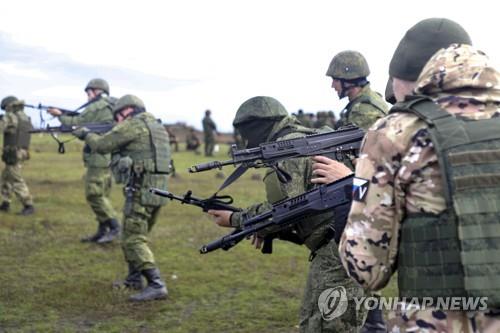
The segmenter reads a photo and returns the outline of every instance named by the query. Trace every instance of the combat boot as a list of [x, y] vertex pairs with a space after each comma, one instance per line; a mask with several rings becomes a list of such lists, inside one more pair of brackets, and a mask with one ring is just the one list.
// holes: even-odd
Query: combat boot
[[130, 262], [128, 265], [128, 274], [124, 281], [117, 281], [113, 283], [113, 287], [119, 289], [123, 289], [123, 288], [131, 290], [141, 290], [145, 287], [144, 286], [142, 278], [142, 275], [140, 271], [133, 268], [133, 266]]
[[107, 224], [104, 222], [98, 224], [98, 228], [95, 234], [90, 236], [85, 237], [81, 239], [81, 242], [95, 242], [106, 234], [107, 230]]
[[168, 293], [165, 283], [161, 279], [159, 270], [156, 268], [153, 269], [143, 270], [142, 273], [145, 277], [148, 283], [147, 288], [143, 289], [141, 293], [130, 296], [128, 301], [139, 302], [159, 299], [163, 299], [167, 297]]
[[7, 201], [3, 201], [1, 205], [0, 206], [0, 211], [4, 212], [8, 212], [10, 208], [10, 203]]
[[19, 216], [20, 215], [26, 216], [34, 214], [35, 210], [33, 205], [25, 205], [21, 212], [19, 212]]
[[116, 239], [120, 234], [121, 228], [119, 222], [115, 219], [111, 219], [105, 222], [108, 227], [109, 227], [109, 231], [101, 237], [95, 241], [99, 244], [109, 243]]
[[387, 332], [387, 328], [385, 324], [382, 312], [380, 309], [372, 309], [368, 311], [368, 312], [366, 320], [360, 332], [361, 333], [383, 333]]

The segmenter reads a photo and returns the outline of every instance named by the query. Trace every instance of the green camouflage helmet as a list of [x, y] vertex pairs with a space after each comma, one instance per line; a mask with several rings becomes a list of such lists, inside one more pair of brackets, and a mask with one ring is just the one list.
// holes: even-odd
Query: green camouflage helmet
[[103, 91], [104, 91], [108, 96], [110, 91], [109, 84], [104, 79], [96, 78], [91, 80], [90, 80], [84, 90], [85, 91], [87, 91], [89, 89], [99, 89]]
[[117, 100], [113, 107], [113, 113], [115, 114], [120, 111], [127, 107], [135, 107], [143, 109], [145, 109], [145, 105], [141, 99], [133, 95], [125, 95], [123, 96]]
[[429, 18], [421, 21], [408, 30], [400, 42], [394, 53], [389, 68], [389, 75], [402, 80], [411, 81], [416, 81], [422, 69], [429, 59], [441, 48], [446, 48], [453, 43], [473, 45], [467, 32], [457, 23], [448, 19], [442, 18]]
[[282, 104], [277, 100], [271, 97], [263, 96], [258, 96], [249, 99], [242, 104], [238, 109], [236, 113], [235, 118], [233, 122], [233, 126], [237, 127], [237, 126], [250, 121], [255, 120], [267, 120], [280, 119], [288, 115], [288, 113]]
[[1, 104], [1, 109], [6, 110], [7, 107], [11, 104], [20, 100], [14, 96], [10, 95], [2, 99]]
[[370, 73], [370, 70], [367, 62], [363, 55], [357, 51], [347, 50], [348, 51], [343, 51], [334, 56], [332, 60], [326, 73], [326, 75], [331, 77], [335, 79], [339, 79], [350, 80], [367, 77]]

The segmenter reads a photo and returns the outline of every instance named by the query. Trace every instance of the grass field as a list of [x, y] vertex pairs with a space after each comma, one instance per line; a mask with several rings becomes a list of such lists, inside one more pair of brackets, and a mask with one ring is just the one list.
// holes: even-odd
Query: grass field
[[[198, 253], [199, 247], [229, 231], [216, 227], [208, 216], [196, 208], [172, 202], [165, 207], [150, 237], [152, 249], [169, 290], [169, 299], [141, 304], [131, 304], [127, 302], [128, 293], [111, 289], [112, 281], [126, 277], [126, 268], [119, 244], [100, 246], [80, 243], [78, 238], [95, 231], [96, 223], [84, 197], [83, 182], [84, 169], [81, 160], [81, 143], [76, 140], [66, 145], [67, 153], [63, 155], [57, 153], [57, 146], [50, 138], [38, 135], [32, 139], [31, 158], [24, 170], [25, 178], [35, 198], [36, 215], [23, 218], [14, 214], [22, 208], [15, 199], [10, 214], [0, 214], [0, 332], [297, 332], [298, 311], [307, 272], [307, 248], [276, 241], [273, 255], [263, 255], [244, 242], [228, 252], [218, 251], [203, 256]], [[216, 171], [193, 175], [186, 171], [188, 166], [209, 159], [187, 152], [173, 153], [178, 176], [171, 179], [169, 191], [180, 194], [191, 188], [196, 196], [205, 197], [211, 195], [223, 180], [215, 177]], [[262, 199], [264, 192], [261, 181], [250, 179], [253, 174], [261, 175], [261, 171], [250, 171], [225, 192], [234, 196], [236, 205], [243, 206]], [[116, 209], [122, 211], [123, 201], [120, 186], [113, 186], [112, 200]], [[216, 158], [225, 160], [227, 147], [223, 148]], [[394, 295], [394, 287], [385, 290], [386, 294]], [[223, 171], [227, 177], [232, 168]]]

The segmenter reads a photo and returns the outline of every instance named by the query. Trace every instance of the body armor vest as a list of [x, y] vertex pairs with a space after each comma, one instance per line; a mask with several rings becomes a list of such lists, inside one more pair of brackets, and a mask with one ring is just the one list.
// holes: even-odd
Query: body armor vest
[[398, 278], [400, 297], [428, 297], [453, 296], [488, 297], [488, 307], [500, 307], [500, 117], [482, 120], [468, 120], [460, 119], [442, 109], [430, 99], [420, 96], [415, 96], [405, 102], [396, 104], [391, 112], [408, 112], [413, 113], [428, 124], [428, 130], [436, 152], [444, 185], [444, 194], [447, 208], [440, 215], [417, 213], [408, 214], [402, 223], [398, 261]]
[[4, 147], [14, 147], [18, 148], [29, 149], [30, 144], [31, 134], [29, 131], [33, 129], [31, 122], [28, 116], [23, 112], [15, 112], [15, 116], [16, 116], [18, 120], [18, 124], [15, 132], [13, 133], [8, 132], [4, 132]]

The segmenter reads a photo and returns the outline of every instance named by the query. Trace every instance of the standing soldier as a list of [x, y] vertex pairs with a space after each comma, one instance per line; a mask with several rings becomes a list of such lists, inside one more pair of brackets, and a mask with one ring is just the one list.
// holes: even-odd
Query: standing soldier
[[215, 144], [215, 135], [217, 131], [216, 125], [210, 116], [211, 116], [211, 112], [210, 110], [206, 110], [205, 112], [205, 116], [202, 121], [203, 130], [204, 132], [205, 152], [205, 156], [213, 156], [213, 152]]
[[118, 100], [113, 109], [115, 119], [118, 123], [111, 131], [101, 136], [93, 133], [89, 133], [88, 129], [82, 128], [74, 132], [74, 135], [85, 141], [92, 151], [102, 154], [114, 153], [113, 159], [118, 161], [113, 167], [113, 172], [118, 183], [126, 184], [125, 191], [125, 202], [123, 222], [122, 248], [128, 267], [128, 275], [121, 285], [129, 289], [142, 289], [142, 275], [146, 278], [148, 285], [140, 293], [130, 297], [129, 301], [143, 301], [164, 298], [168, 295], [165, 283], [161, 280], [160, 273], [155, 263], [153, 254], [147, 244], [147, 235], [154, 225], [159, 214], [161, 206], [165, 204], [168, 199], [150, 193], [149, 188], [154, 187], [167, 189], [169, 167], [170, 161], [170, 148], [168, 135], [163, 126], [157, 122], [154, 116], [146, 111], [144, 103], [138, 97], [131, 95], [125, 95]]
[[500, 73], [492, 67], [486, 55], [472, 47], [468, 34], [461, 26], [451, 20], [434, 18], [420, 21], [408, 31], [400, 42], [392, 58], [389, 71], [393, 81], [394, 96], [398, 102], [391, 110], [388, 116], [380, 120], [367, 132], [355, 173], [358, 188], [353, 190], [354, 200], [340, 245], [340, 251], [343, 262], [350, 275], [366, 288], [377, 290], [387, 285], [393, 273], [397, 270], [399, 295], [404, 299], [427, 299], [427, 307], [414, 303], [390, 314], [391, 332], [500, 332], [499, 310], [472, 309], [460, 301], [459, 305], [451, 305], [451, 309], [434, 307], [439, 297], [441, 302], [454, 297], [461, 299], [486, 297], [487, 309], [500, 308], [500, 289], [498, 252], [500, 211], [499, 200], [500, 186], [498, 182], [500, 159], [496, 153], [500, 144]]
[[[332, 219], [332, 213], [328, 212], [317, 216], [307, 218], [290, 228], [280, 230], [279, 235], [286, 239], [286, 235], [298, 239], [298, 243], [304, 243], [311, 251], [309, 272], [300, 313], [300, 332], [358, 332], [363, 322], [363, 312], [358, 313], [355, 308], [353, 297], [363, 297], [363, 290], [357, 286], [355, 282], [348, 277], [339, 260], [337, 244], [328, 230], [328, 225]], [[239, 129], [242, 136], [247, 142], [247, 148], [257, 147], [261, 143], [296, 138], [315, 133], [314, 130], [301, 126], [295, 117], [290, 117], [281, 103], [274, 98], [258, 96], [250, 99], [241, 105], [236, 114], [233, 125]], [[273, 169], [269, 168], [264, 178], [267, 200], [249, 207], [242, 212], [233, 213], [229, 211], [211, 210], [208, 213], [214, 216], [217, 224], [226, 227], [239, 227], [246, 219], [270, 209], [271, 204], [279, 201], [287, 197], [295, 196], [313, 188], [314, 184], [310, 183], [311, 175], [311, 158], [286, 159]], [[329, 320], [323, 319], [318, 304], [318, 300], [321, 293], [329, 288], [334, 288], [341, 285], [347, 290], [347, 296], [350, 301], [345, 313], [342, 317]], [[288, 173], [291, 177], [291, 182], [281, 183], [277, 174], [277, 170]], [[267, 230], [261, 237], [267, 236], [278, 230]], [[255, 238], [255, 242], [259, 244], [263, 238]]]
[[356, 51], [343, 51], [334, 56], [325, 75], [332, 77], [332, 86], [336, 91], [340, 99], [348, 96], [349, 102], [340, 114], [340, 118], [336, 125], [336, 129], [351, 123], [365, 130], [366, 130], [374, 123], [376, 119], [383, 117], [388, 112], [388, 107], [381, 95], [371, 90], [369, 81], [366, 79], [370, 73], [368, 63], [362, 54]]
[[[96, 216], [98, 223], [98, 227], [95, 234], [81, 239], [82, 242], [90, 242], [103, 243], [112, 242], [120, 234], [120, 226], [118, 221], [116, 212], [113, 207], [109, 198], [112, 182], [110, 170], [110, 153], [104, 154], [91, 152], [88, 146], [85, 146], [83, 150], [83, 157], [84, 165], [87, 169], [85, 179], [85, 192], [87, 201]], [[75, 125], [79, 126], [88, 123], [95, 123], [104, 124], [113, 123], [112, 102], [109, 96], [109, 85], [104, 79], [91, 79], [84, 89], [88, 98], [88, 102], [85, 109], [77, 116], [64, 115], [59, 109], [52, 108], [47, 111], [52, 115], [57, 116], [62, 124], [71, 126]]]
[[30, 215], [34, 213], [33, 200], [25, 181], [22, 177], [21, 172], [23, 162], [29, 159], [29, 148], [31, 135], [29, 132], [32, 128], [31, 122], [29, 118], [24, 112], [24, 101], [19, 100], [13, 96], [7, 96], [1, 102], [1, 109], [6, 111], [5, 115], [0, 121], [0, 128], [4, 129], [2, 161], [5, 163], [5, 169], [3, 170], [0, 178], [2, 202], [0, 206], [0, 211], [8, 212], [10, 205], [10, 198], [13, 191], [23, 205], [20, 215]]

